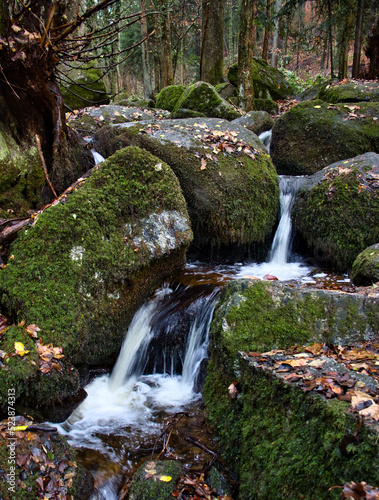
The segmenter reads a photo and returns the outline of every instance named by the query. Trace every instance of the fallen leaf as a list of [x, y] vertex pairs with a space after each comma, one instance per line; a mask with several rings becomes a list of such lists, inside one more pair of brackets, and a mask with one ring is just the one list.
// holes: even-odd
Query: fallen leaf
[[166, 482], [170, 482], [172, 479], [172, 477], [170, 476], [163, 475], [159, 477], [160, 481]]
[[28, 333], [30, 337], [34, 338], [38, 338], [38, 333], [36, 333], [40, 331], [40, 328], [34, 324], [33, 324], [26, 326], [27, 333]]
[[21, 357], [28, 353], [30, 351], [25, 349], [24, 345], [20, 342], [15, 342], [14, 345], [14, 349], [15, 347], [16, 354], [20, 355]]

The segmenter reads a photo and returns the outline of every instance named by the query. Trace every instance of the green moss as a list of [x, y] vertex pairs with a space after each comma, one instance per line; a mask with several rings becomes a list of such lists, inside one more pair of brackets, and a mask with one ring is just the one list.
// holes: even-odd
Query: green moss
[[[102, 163], [101, 169], [93, 172], [82, 187], [69, 195], [66, 200], [40, 214], [35, 225], [23, 231], [10, 249], [14, 257], [0, 274], [0, 297], [3, 305], [15, 320], [39, 325], [43, 342], [62, 347], [65, 355], [70, 362], [76, 365], [101, 363], [114, 358], [121, 343], [125, 328], [142, 300], [157, 286], [160, 280], [184, 264], [185, 250], [191, 239], [191, 230], [177, 234], [177, 249], [165, 257], [158, 252], [153, 259], [150, 250], [144, 242], [139, 247], [133, 240], [142, 229], [136, 223], [151, 214], [165, 211], [178, 211], [185, 216], [186, 206], [177, 179], [169, 167], [147, 152], [131, 147], [117, 153], [111, 158]], [[159, 161], [161, 169], [154, 168]], [[137, 233], [130, 234], [133, 226]]]
[[[167, 460], [163, 461], [158, 461], [147, 464], [146, 463], [141, 466], [133, 478], [130, 488], [129, 497], [130, 500], [171, 500], [173, 496], [173, 492], [176, 488], [176, 483], [182, 471], [181, 466], [178, 462], [171, 460]], [[166, 476], [172, 479], [168, 481], [159, 480], [160, 476]], [[149, 471], [154, 470], [153, 474], [149, 473]], [[150, 468], [146, 468], [149, 464]]]
[[254, 99], [254, 109], [257, 110], [266, 111], [267, 113], [274, 114], [278, 113], [279, 107], [277, 103], [276, 103], [271, 99], [264, 99], [256, 98], [258, 99]]
[[90, 106], [101, 104], [105, 104], [109, 102], [106, 91], [106, 89], [101, 70], [92, 67], [88, 64], [83, 66], [79, 69], [71, 71], [68, 75], [70, 79], [75, 81], [75, 83], [68, 83], [60, 88], [64, 102], [71, 110], [81, 109]]
[[219, 95], [213, 86], [205, 82], [196, 82], [196, 83], [188, 87], [177, 102], [173, 112], [177, 112], [181, 109], [195, 110], [209, 117], [215, 117], [230, 120], [232, 120], [241, 116], [236, 110]]
[[[377, 435], [365, 427], [361, 428], [358, 421], [347, 410], [347, 403], [339, 401], [326, 401], [319, 397], [305, 394], [297, 388], [279, 381], [272, 375], [251, 367], [243, 360], [232, 365], [225, 363], [225, 353], [221, 347], [213, 351], [203, 395], [206, 403], [210, 422], [218, 438], [220, 451], [224, 459], [232, 466], [240, 481], [239, 498], [246, 500], [253, 498], [264, 499], [317, 499], [339, 498], [340, 491], [329, 492], [329, 488], [351, 481], [365, 481], [371, 484], [377, 484], [379, 477], [379, 468], [375, 457], [378, 452]], [[228, 394], [228, 387], [236, 377], [237, 373], [239, 397], [231, 399]]]
[[379, 86], [377, 82], [373, 81], [366, 81], [368, 82], [360, 81], [361, 82], [355, 81], [344, 83], [339, 82], [337, 86], [330, 83], [325, 83], [320, 89], [316, 97], [330, 103], [335, 103], [348, 102], [355, 103], [361, 101], [379, 102]]
[[244, 154], [218, 155], [217, 162], [207, 158], [206, 169], [201, 170], [200, 154], [210, 153], [202, 145], [185, 148], [165, 141], [161, 141], [146, 134], [140, 134], [141, 125], [121, 130], [121, 132], [103, 130], [101, 140], [106, 145], [102, 154], [110, 154], [115, 150], [128, 144], [134, 144], [149, 151], [170, 165], [178, 178], [186, 200], [194, 234], [194, 243], [199, 246], [210, 245], [215, 248], [221, 245], [262, 243], [270, 235], [276, 220], [279, 197], [279, 190], [277, 174], [268, 155], [259, 154], [253, 159]]
[[168, 110], [169, 111], [173, 111], [176, 105], [176, 104], [183, 94], [186, 88], [185, 86], [181, 85], [174, 85], [163, 88], [157, 96], [156, 101], [156, 107], [160, 109]]
[[[294, 209], [293, 218], [297, 228], [306, 238], [307, 242], [319, 259], [330, 262], [334, 266], [343, 270], [350, 269], [357, 255], [367, 247], [379, 241], [379, 228], [377, 222], [377, 215], [379, 211], [379, 197], [372, 190], [362, 186], [362, 170], [349, 163], [347, 173], [343, 172], [325, 179], [308, 191], [302, 191]], [[345, 167], [345, 163], [341, 163], [341, 168]]]
[[375, 283], [379, 281], [379, 244], [375, 244], [367, 248], [360, 253], [355, 260], [352, 267], [351, 278], [354, 283], [360, 285], [369, 285]]

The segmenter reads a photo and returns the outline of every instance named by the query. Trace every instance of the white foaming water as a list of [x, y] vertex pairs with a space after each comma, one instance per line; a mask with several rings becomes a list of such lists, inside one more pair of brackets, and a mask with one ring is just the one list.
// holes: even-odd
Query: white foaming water
[[258, 137], [264, 144], [269, 154], [270, 152], [270, 147], [272, 134], [272, 130], [262, 132]]
[[274, 238], [269, 255], [269, 260], [263, 263], [241, 266], [237, 277], [251, 277], [262, 278], [268, 275], [275, 276], [278, 280], [282, 281], [301, 278], [310, 272], [310, 268], [299, 262], [288, 262], [291, 246], [291, 236], [292, 230], [291, 213], [296, 194], [305, 177], [297, 176], [279, 176], [280, 184], [280, 220]]
[[97, 165], [106, 159], [99, 153], [93, 149], [92, 148], [91, 152], [93, 156], [95, 163], [95, 165]]
[[206, 353], [208, 342], [208, 330], [215, 304], [215, 292], [206, 302], [189, 333], [188, 345], [184, 363], [183, 376], [171, 376], [164, 374], [156, 374], [141, 376], [144, 362], [144, 352], [152, 336], [152, 324], [154, 316], [162, 305], [162, 298], [173, 291], [167, 287], [157, 291], [154, 298], [143, 305], [137, 312], [129, 328], [112, 375], [104, 375], [95, 379], [85, 388], [88, 396], [63, 424], [55, 425], [74, 447], [96, 450], [109, 460], [120, 462], [122, 455], [122, 450], [104, 444], [106, 436], [117, 436], [122, 448], [137, 448], [145, 441], [151, 442], [151, 437], [158, 435], [161, 429], [162, 413], [171, 414], [181, 410], [187, 404], [196, 400], [201, 396], [193, 391], [194, 378], [201, 361]]

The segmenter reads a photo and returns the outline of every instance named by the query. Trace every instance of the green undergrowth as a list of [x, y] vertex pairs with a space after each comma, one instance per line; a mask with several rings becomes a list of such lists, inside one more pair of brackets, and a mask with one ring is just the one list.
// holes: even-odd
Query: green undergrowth
[[[276, 380], [272, 375], [252, 369], [243, 360], [236, 371], [227, 366], [222, 356], [216, 356], [209, 365], [204, 394], [210, 422], [217, 435], [222, 455], [238, 474], [240, 481], [239, 499], [243, 500], [256, 499], [322, 499], [339, 498], [341, 490], [336, 489], [329, 492], [329, 488], [353, 481], [365, 481], [370, 484], [377, 484], [379, 480], [379, 470], [376, 458], [378, 451], [377, 434], [364, 427], [360, 427], [358, 420], [346, 411], [348, 404], [341, 401], [325, 401], [321, 397], [305, 394], [297, 388]], [[232, 400], [228, 393], [228, 387], [238, 375], [238, 397]]]
[[[24, 230], [10, 248], [8, 265], [0, 272], [0, 298], [3, 311], [12, 321], [38, 325], [43, 343], [61, 347], [67, 360], [77, 366], [103, 363], [114, 359], [123, 338], [126, 326], [142, 301], [152, 292], [162, 279], [184, 265], [186, 247], [191, 239], [191, 231], [178, 235], [177, 247], [168, 255], [159, 255], [153, 259], [150, 250], [144, 242], [137, 248], [133, 241], [134, 234], [138, 235], [139, 221], [153, 213], [178, 210], [185, 218], [186, 206], [177, 179], [169, 167], [160, 161], [160, 169], [155, 168], [159, 160], [145, 151], [132, 147], [118, 152], [90, 176], [83, 185], [59, 203], [40, 214], [35, 224]], [[11, 328], [0, 341], [10, 350], [14, 333]], [[16, 360], [29, 369], [27, 362]]]

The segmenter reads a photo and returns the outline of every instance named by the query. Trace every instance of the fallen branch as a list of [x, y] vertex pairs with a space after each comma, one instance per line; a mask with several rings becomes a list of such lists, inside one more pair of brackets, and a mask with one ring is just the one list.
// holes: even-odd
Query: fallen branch
[[23, 228], [29, 221], [31, 219], [24, 219], [19, 222], [8, 227], [5, 227], [0, 233], [0, 244], [1, 244], [13, 238], [19, 230]]
[[46, 165], [41, 147], [39, 136], [36, 134], [35, 138], [38, 152], [42, 163], [42, 167], [44, 172], [47, 183], [51, 190], [55, 198], [57, 198], [57, 195], [53, 186], [49, 178]]

